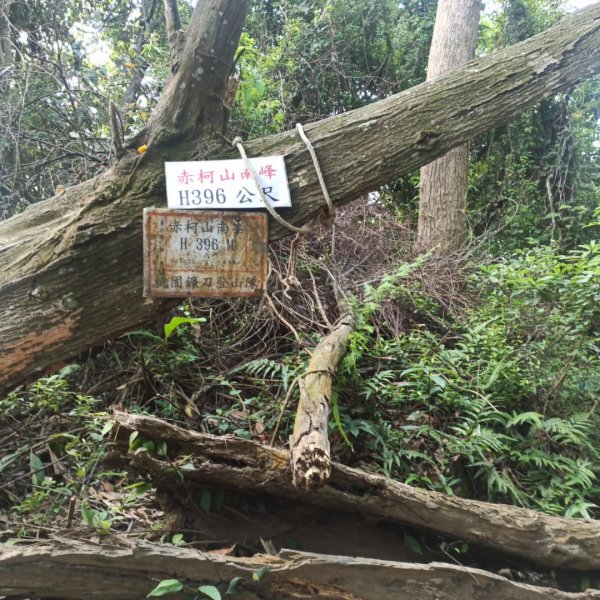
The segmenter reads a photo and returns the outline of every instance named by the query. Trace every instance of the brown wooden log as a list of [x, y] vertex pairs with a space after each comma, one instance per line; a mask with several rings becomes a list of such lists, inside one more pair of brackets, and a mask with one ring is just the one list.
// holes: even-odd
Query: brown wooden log
[[[144, 541], [131, 541], [115, 536], [97, 544], [80, 540], [61, 538], [24, 547], [0, 545], [0, 595], [26, 597], [78, 599], [107, 598], [123, 600], [144, 598], [163, 579], [176, 579], [195, 590], [201, 585], [217, 585], [223, 597], [230, 581], [237, 577], [243, 577], [241, 600], [307, 600], [315, 597], [334, 600], [381, 600], [387, 598], [397, 600], [489, 600], [493, 598], [505, 600], [588, 600], [600, 599], [600, 590], [591, 590], [581, 593], [571, 593], [514, 582], [482, 570], [444, 563], [413, 564], [343, 556], [332, 556], [283, 550], [277, 556], [257, 555], [250, 558], [240, 558]], [[253, 574], [268, 569], [258, 582], [253, 581]], [[168, 598], [182, 598], [184, 594], [175, 594]]]
[[[331, 478], [322, 488], [308, 492], [292, 486], [289, 470], [290, 452], [229, 436], [220, 437], [188, 431], [155, 418], [116, 412], [114, 417], [120, 431], [119, 436], [125, 449], [129, 435], [133, 430], [156, 441], [166, 441], [169, 449], [169, 461], [163, 461], [152, 457], [144, 451], [128, 456], [113, 457], [114, 463], [150, 477], [156, 486], [171, 490], [184, 476], [187, 485], [216, 485], [288, 498], [323, 507], [349, 511], [415, 527], [472, 543], [546, 567], [579, 570], [600, 570], [600, 522], [551, 516], [522, 508], [465, 499], [415, 488], [387, 478], [335, 463], [331, 463]], [[178, 456], [194, 464], [194, 470], [177, 472]]]
[[[197, 3], [176, 70], [146, 128], [134, 142], [149, 142], [148, 152], [140, 156], [131, 150], [112, 168], [97, 178], [65, 190], [61, 195], [35, 205], [0, 225], [0, 392], [31, 378], [86, 349], [163, 313], [172, 303], [142, 298], [142, 208], [165, 205], [163, 161], [208, 158], [230, 158], [237, 155], [219, 138], [224, 90], [248, 2], [240, 0], [209, 0]], [[600, 71], [600, 3], [596, 3], [543, 33], [444, 76], [358, 110], [339, 115], [304, 128], [317, 153], [330, 195], [336, 204], [348, 202], [427, 163], [477, 135], [502, 124], [539, 101]], [[248, 155], [285, 154], [293, 208], [281, 211], [284, 217], [297, 226], [319, 215], [323, 206], [322, 193], [309, 153], [295, 131], [246, 143]], [[274, 240], [289, 232], [272, 222], [269, 237]]]
[[332, 388], [339, 362], [344, 355], [349, 338], [355, 329], [355, 319], [349, 314], [345, 314], [337, 321], [332, 330], [315, 348], [306, 371], [299, 379], [300, 396], [292, 435], [290, 439], [292, 476], [293, 485], [309, 490], [319, 488], [329, 479], [331, 458], [328, 429]]

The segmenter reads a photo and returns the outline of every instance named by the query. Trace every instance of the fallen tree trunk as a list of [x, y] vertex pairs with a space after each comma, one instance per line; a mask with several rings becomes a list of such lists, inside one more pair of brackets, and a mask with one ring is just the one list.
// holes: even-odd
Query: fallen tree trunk
[[[216, 585], [223, 596], [233, 578], [241, 577], [240, 587], [244, 590], [239, 597], [246, 600], [299, 600], [317, 597], [334, 600], [380, 600], [387, 597], [396, 600], [451, 600], [500, 598], [504, 600], [567, 600], [600, 599], [600, 591], [591, 590], [581, 593], [571, 593], [514, 582], [486, 571], [442, 563], [416, 564], [285, 551], [276, 556], [257, 555], [250, 558], [239, 558], [143, 541], [131, 542], [121, 538], [111, 538], [101, 544], [69, 539], [60, 539], [24, 547], [0, 546], [0, 594], [12, 596], [60, 597], [69, 599], [100, 598], [135, 599], [144, 598], [161, 580], [176, 579], [195, 591], [199, 585]], [[259, 581], [254, 581], [252, 573], [265, 572]], [[184, 597], [180, 594], [168, 597]]]
[[[324, 507], [350, 511], [403, 524], [449, 536], [511, 555], [544, 567], [578, 570], [600, 570], [600, 522], [549, 516], [526, 509], [459, 498], [415, 488], [383, 477], [333, 463], [329, 481], [321, 489], [308, 492], [290, 486], [290, 452], [231, 437], [219, 437], [187, 431], [155, 418], [116, 412], [115, 416], [122, 448], [126, 449], [130, 433], [134, 431], [154, 440], [168, 442], [169, 460], [155, 459], [144, 451], [131, 455], [112, 456], [110, 463], [150, 477], [157, 487], [171, 490], [185, 478], [186, 486], [211, 484], [289, 498]], [[193, 470], [178, 471], [176, 467], [183, 462], [193, 464]]]
[[[142, 208], [164, 205], [163, 161], [236, 156], [233, 150], [225, 146], [214, 128], [221, 123], [221, 101], [248, 2], [237, 0], [209, 0], [196, 6], [177, 68], [140, 140], [149, 142], [148, 152], [140, 156], [131, 151], [102, 176], [66, 190], [61, 195], [36, 205], [0, 225], [0, 392], [38, 375], [74, 355], [162, 313], [174, 303], [142, 298]], [[500, 125], [539, 101], [600, 71], [600, 4], [595, 4], [531, 39], [479, 61], [472, 62], [457, 71], [361, 109], [327, 119], [304, 128], [316, 149], [331, 197], [338, 204], [349, 201], [427, 163], [477, 135]], [[297, 226], [319, 215], [324, 201], [308, 150], [293, 131], [247, 143], [248, 155], [284, 154], [294, 208], [283, 210], [284, 217]], [[277, 239], [288, 232], [271, 222], [270, 239]]]
[[345, 352], [350, 335], [355, 329], [355, 321], [351, 314], [347, 313], [340, 318], [331, 331], [315, 348], [306, 371], [299, 379], [300, 396], [292, 435], [290, 439], [292, 476], [293, 485], [308, 490], [317, 489], [329, 479], [331, 458], [328, 436], [328, 428], [332, 388], [338, 364]]

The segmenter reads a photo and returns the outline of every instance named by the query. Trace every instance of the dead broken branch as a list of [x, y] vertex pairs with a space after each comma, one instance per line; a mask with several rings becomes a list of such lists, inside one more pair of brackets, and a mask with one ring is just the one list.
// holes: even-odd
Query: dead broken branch
[[329, 418], [332, 388], [338, 364], [345, 352], [350, 335], [355, 330], [355, 321], [351, 314], [347, 313], [340, 318], [331, 331], [316, 347], [305, 373], [299, 380], [300, 395], [293, 433], [290, 440], [292, 473], [293, 485], [309, 490], [322, 486], [330, 478], [331, 466], [330, 447], [327, 430]]
[[[549, 516], [526, 509], [459, 498], [415, 488], [392, 480], [335, 463], [331, 463], [331, 477], [324, 487], [308, 493], [291, 485], [289, 469], [290, 455], [287, 451], [232, 437], [220, 437], [188, 431], [155, 418], [116, 412], [115, 416], [123, 451], [112, 456], [112, 462], [149, 477], [157, 487], [171, 490], [185, 477], [186, 485], [216, 485], [288, 498], [323, 507], [349, 511], [434, 532], [498, 551], [544, 567], [580, 570], [600, 570], [600, 526], [599, 522]], [[153, 440], [168, 442], [168, 460], [151, 457], [145, 450], [130, 456], [126, 454], [128, 436], [134, 431]], [[194, 469], [177, 472], [178, 456]]]
[[[25, 547], [0, 546], [0, 594], [23, 597], [59, 597], [69, 599], [98, 598], [135, 599], [144, 598], [161, 580], [176, 579], [195, 590], [201, 585], [214, 585], [223, 590], [236, 578], [244, 600], [301, 600], [315, 597], [334, 600], [379, 600], [386, 597], [401, 600], [444, 600], [501, 598], [505, 600], [585, 600], [600, 599], [600, 591], [587, 590], [583, 593], [571, 593], [514, 582], [486, 571], [441, 563], [416, 564], [350, 557], [283, 551], [276, 556], [260, 555], [239, 558], [144, 541], [129, 541], [115, 536], [100, 544], [62, 538]], [[261, 578], [253, 578], [254, 573], [265, 573]]]

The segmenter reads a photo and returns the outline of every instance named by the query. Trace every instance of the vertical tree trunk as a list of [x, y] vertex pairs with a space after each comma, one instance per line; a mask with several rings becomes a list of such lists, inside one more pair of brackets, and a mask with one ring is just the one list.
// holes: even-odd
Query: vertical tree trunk
[[[0, 0], [0, 125], [0, 136], [8, 140], [7, 131], [10, 111], [4, 109], [10, 105], [9, 83], [10, 79], [8, 75], [13, 61], [12, 39], [10, 29], [10, 11], [12, 0]], [[4, 218], [4, 214], [6, 204], [4, 199], [10, 197], [11, 192], [8, 187], [9, 183], [2, 183], [3, 176], [10, 171], [14, 163], [16, 149], [14, 143], [3, 143], [0, 148], [0, 220]]]
[[[420, 251], [427, 251], [437, 246], [440, 253], [448, 254], [458, 249], [465, 243], [467, 230], [465, 213], [468, 171], [468, 144], [452, 150], [439, 159], [421, 168], [421, 181], [417, 246]], [[440, 0], [438, 5], [428, 65], [427, 79], [431, 80], [465, 63], [474, 57], [480, 12], [480, 0]]]
[[0, 0], [0, 69], [5, 66], [12, 64], [12, 48], [9, 23], [10, 25], [9, 14], [12, 0]]

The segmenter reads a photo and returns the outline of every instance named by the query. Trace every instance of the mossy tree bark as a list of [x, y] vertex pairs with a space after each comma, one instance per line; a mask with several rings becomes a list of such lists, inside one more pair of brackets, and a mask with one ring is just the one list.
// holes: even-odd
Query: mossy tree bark
[[[172, 303], [142, 298], [142, 208], [164, 205], [164, 160], [235, 157], [235, 152], [223, 142], [218, 130], [222, 121], [222, 100], [248, 4], [242, 0], [209, 0], [197, 3], [171, 78], [147, 126], [129, 145], [148, 143], [148, 151], [140, 156], [130, 149], [115, 166], [98, 177], [74, 187], [0, 224], [0, 391], [18, 385], [102, 341], [163, 313]], [[304, 130], [315, 146], [330, 194], [337, 204], [345, 203], [431, 161], [474, 136], [506, 122], [535, 103], [600, 71], [600, 3], [562, 20], [557, 26], [520, 44], [378, 103], [307, 126]], [[308, 152], [294, 131], [247, 143], [248, 155], [284, 154], [294, 207], [283, 211], [285, 218], [298, 225], [316, 217], [322, 209], [322, 193]], [[269, 234], [273, 240], [288, 232], [272, 222]]]

